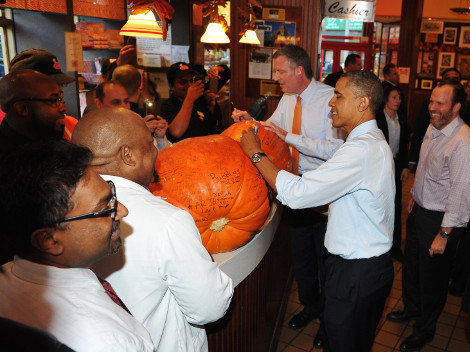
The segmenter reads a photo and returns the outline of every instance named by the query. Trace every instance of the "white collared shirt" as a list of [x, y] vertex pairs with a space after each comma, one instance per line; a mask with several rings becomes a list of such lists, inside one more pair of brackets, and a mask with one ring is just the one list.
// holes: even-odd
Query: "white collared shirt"
[[288, 132], [285, 142], [299, 149], [299, 174], [318, 168], [324, 161], [329, 159], [343, 143], [341, 131], [332, 127], [332, 121], [330, 117], [330, 108], [328, 104], [334, 94], [334, 89], [326, 84], [312, 80], [308, 87], [300, 94], [302, 107], [301, 122], [301, 130], [300, 135], [291, 134], [295, 107], [298, 95], [294, 94], [284, 94], [279, 103], [274, 113], [268, 120], [280, 127]]
[[112, 300], [105, 291], [95, 274], [90, 269], [76, 268], [61, 268], [35, 263], [17, 257], [12, 261], [2, 266], [5, 272], [0, 272], [0, 316], [50, 332], [61, 342], [76, 351], [90, 352], [99, 351], [119, 352], [132, 351], [154, 351], [154, 347], [148, 332], [137, 320]]
[[278, 173], [276, 180], [276, 186], [279, 200], [293, 209], [313, 207], [329, 204], [327, 232], [325, 238], [325, 246], [329, 252], [347, 259], [369, 258], [382, 255], [390, 250], [392, 243], [394, 220], [394, 208], [395, 186], [393, 156], [381, 130], [377, 126], [376, 121], [372, 120], [359, 125], [350, 133], [346, 141], [333, 156], [316, 170], [305, 173], [302, 177], [296, 176], [283, 170]]
[[233, 293], [232, 280], [218, 268], [218, 264], [212, 261], [210, 256], [202, 244], [200, 234], [190, 214], [166, 202], [138, 184], [122, 177], [102, 175], [103, 179], [114, 181], [117, 197], [128, 209], [129, 215], [121, 220], [121, 237], [124, 243], [118, 256], [109, 256], [95, 265], [93, 269], [113, 285], [115, 290], [135, 317], [148, 329], [158, 352], [177, 352], [208, 351], [207, 337], [203, 325], [215, 321], [224, 316], [229, 306]]

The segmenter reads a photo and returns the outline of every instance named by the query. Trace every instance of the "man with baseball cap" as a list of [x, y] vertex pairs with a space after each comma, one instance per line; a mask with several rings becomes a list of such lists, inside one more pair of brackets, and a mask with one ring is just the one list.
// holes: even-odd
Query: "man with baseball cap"
[[[56, 56], [46, 50], [33, 48], [23, 51], [15, 56], [10, 63], [10, 72], [27, 69], [35, 70], [48, 76], [58, 85], [61, 92], [67, 85], [75, 80], [74, 78], [62, 72], [59, 62]], [[77, 121], [74, 117], [66, 115], [64, 119], [65, 124], [64, 133], [62, 138], [70, 142], [72, 133]]]
[[170, 98], [166, 101], [162, 103], [161, 112], [161, 116], [167, 120], [169, 124], [167, 135], [168, 139], [172, 142], [176, 142], [183, 139], [193, 137], [221, 133], [221, 111], [216, 102], [216, 94], [205, 91], [204, 80], [198, 77], [198, 72], [189, 64], [182, 62], [178, 62], [170, 66], [167, 72], [167, 77], [171, 92]]

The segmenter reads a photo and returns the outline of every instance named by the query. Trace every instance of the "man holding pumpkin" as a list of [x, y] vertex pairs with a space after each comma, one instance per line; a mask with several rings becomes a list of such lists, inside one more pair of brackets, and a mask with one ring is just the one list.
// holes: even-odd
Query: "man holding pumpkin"
[[[264, 126], [275, 133], [295, 150], [299, 152], [297, 162], [293, 167], [298, 168], [299, 176], [310, 170], [315, 170], [333, 155], [343, 142], [340, 138], [340, 131], [332, 127], [329, 112], [328, 101], [333, 97], [333, 88], [314, 80], [309, 55], [303, 48], [293, 45], [288, 45], [275, 52], [274, 59], [274, 79], [279, 83], [284, 94], [275, 112]], [[295, 329], [304, 327], [315, 317], [321, 316], [323, 301], [320, 291], [318, 273], [322, 274], [323, 243], [326, 227], [326, 216], [311, 209], [289, 210], [289, 229], [291, 240], [292, 261], [295, 275], [298, 285], [299, 300], [304, 307], [302, 311], [293, 317], [289, 323], [290, 327]], [[235, 121], [246, 120], [253, 120], [247, 111], [236, 111], [231, 115]], [[295, 106], [301, 106], [300, 130], [294, 132]], [[314, 341], [315, 347], [321, 347], [324, 340], [323, 331], [320, 327]]]
[[233, 294], [232, 280], [220, 270], [202, 245], [200, 235], [190, 214], [153, 195], [148, 189], [149, 184], [156, 179], [155, 166], [157, 151], [153, 144], [153, 138], [144, 121], [132, 111], [122, 108], [102, 108], [90, 112], [79, 121], [72, 137], [72, 142], [89, 148], [93, 152], [95, 169], [106, 180], [111, 180], [115, 184], [119, 197], [129, 210], [129, 216], [120, 228], [123, 241], [122, 255], [98, 262], [92, 269], [110, 282], [135, 316], [149, 331], [157, 350], [164, 352], [208, 351], [207, 339], [203, 325], [225, 316]]
[[[325, 304], [323, 320], [327, 335], [327, 347], [332, 351], [369, 351], [373, 343], [376, 327], [382, 314], [385, 302], [393, 283], [393, 266], [390, 252], [393, 232], [395, 188], [393, 158], [391, 151], [375, 120], [375, 113], [382, 102], [382, 89], [380, 80], [369, 71], [348, 71], [338, 81], [333, 98], [329, 101], [333, 126], [344, 130], [348, 135], [346, 141], [333, 156], [317, 169], [298, 176], [279, 169], [266, 157], [251, 158], [266, 180], [277, 193], [280, 201], [292, 208], [305, 208], [329, 204], [328, 225], [325, 237], [325, 246], [328, 252], [325, 262]], [[257, 137], [251, 131], [244, 132], [240, 142], [245, 154], [250, 157], [262, 151]]]

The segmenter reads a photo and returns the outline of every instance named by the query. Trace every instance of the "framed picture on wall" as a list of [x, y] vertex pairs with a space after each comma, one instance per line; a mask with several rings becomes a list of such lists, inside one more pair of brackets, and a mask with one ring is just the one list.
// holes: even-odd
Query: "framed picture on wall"
[[425, 75], [432, 76], [434, 63], [434, 52], [430, 51], [431, 52], [423, 52], [421, 70], [421, 74]]
[[420, 88], [424, 90], [432, 90], [433, 81], [431, 80], [423, 80], [425, 79], [421, 80], [421, 86]]
[[443, 44], [452, 45], [453, 45], [456, 43], [457, 37], [457, 27], [447, 27], [444, 29], [443, 40]]
[[454, 67], [455, 55], [455, 53], [451, 52], [440, 52], [439, 55], [438, 59], [437, 74], [437, 78], [440, 79], [442, 78], [442, 72], [446, 69], [453, 67]]
[[466, 78], [470, 78], [470, 55], [468, 54], [459, 54], [457, 58], [457, 63], [456, 67], [461, 73], [462, 77]]
[[431, 33], [440, 34], [443, 32], [444, 22], [445, 21], [426, 20], [422, 20], [421, 27], [421, 33]]
[[461, 47], [465, 47], [469, 48], [470, 46], [470, 27], [466, 26], [462, 26], [460, 29], [459, 46]]

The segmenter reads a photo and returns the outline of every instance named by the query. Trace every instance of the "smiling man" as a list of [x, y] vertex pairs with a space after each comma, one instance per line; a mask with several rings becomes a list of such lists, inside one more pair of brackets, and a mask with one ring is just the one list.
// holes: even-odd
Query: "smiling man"
[[[328, 252], [325, 264], [325, 304], [323, 320], [326, 330], [330, 351], [370, 351], [375, 335], [375, 330], [380, 318], [393, 281], [393, 267], [390, 252], [393, 228], [395, 187], [392, 154], [382, 132], [378, 129], [374, 116], [382, 101], [382, 88], [379, 79], [369, 71], [351, 71], [344, 74], [337, 83], [334, 96], [330, 101], [333, 126], [342, 129], [349, 134], [345, 142], [332, 157], [315, 170], [306, 172], [300, 177], [279, 169], [266, 157], [255, 163], [266, 180], [278, 193], [277, 199], [294, 209], [313, 207], [329, 204], [328, 223], [325, 239], [325, 246]], [[259, 141], [251, 131], [243, 134], [241, 141], [242, 148], [247, 156], [261, 152]]]
[[[343, 142], [340, 138], [340, 131], [332, 126], [329, 116], [330, 110], [327, 103], [333, 96], [333, 88], [314, 80], [309, 55], [303, 48], [293, 45], [288, 45], [274, 53], [274, 78], [279, 84], [284, 94], [275, 112], [268, 120], [266, 128], [274, 132], [292, 147], [292, 153], [297, 155], [293, 166], [300, 176], [310, 170], [315, 170], [333, 155]], [[318, 212], [311, 209], [293, 210], [289, 208], [289, 229], [291, 240], [292, 260], [294, 272], [298, 285], [298, 291], [299, 299], [304, 309], [293, 317], [289, 323], [289, 327], [296, 329], [303, 327], [316, 317], [321, 316], [323, 301], [320, 291], [319, 266], [321, 276], [322, 270], [323, 245], [327, 218], [322, 214], [323, 210]], [[235, 110], [231, 117], [236, 121], [253, 119], [248, 112]], [[324, 340], [321, 327], [313, 343], [317, 347], [321, 347]], [[295, 107], [300, 107], [300, 115], [295, 120]], [[299, 121], [298, 129], [294, 128], [294, 121]]]
[[409, 208], [410, 213], [407, 222], [407, 237], [403, 267], [403, 294], [404, 310], [390, 312], [386, 319], [396, 322], [406, 322], [411, 319], [416, 319], [412, 334], [404, 340], [400, 347], [400, 351], [413, 351], [421, 348], [434, 337], [437, 321], [445, 306], [452, 262], [458, 241], [469, 220], [470, 198], [470, 129], [460, 117], [459, 112], [465, 100], [465, 89], [459, 82], [447, 80], [442, 82], [433, 90], [429, 104], [430, 122], [423, 141]]
[[112, 289], [87, 268], [98, 260], [119, 250], [121, 246], [119, 223], [129, 212], [117, 199], [114, 185], [103, 180], [90, 166], [92, 156], [90, 150], [62, 141], [49, 141], [25, 145], [18, 151], [0, 157], [0, 233], [2, 241], [10, 244], [16, 255], [13, 261], [2, 266], [0, 272], [0, 316], [47, 331], [75, 351], [154, 351], [154, 346], [148, 333], [127, 310], [117, 297], [111, 298]]

